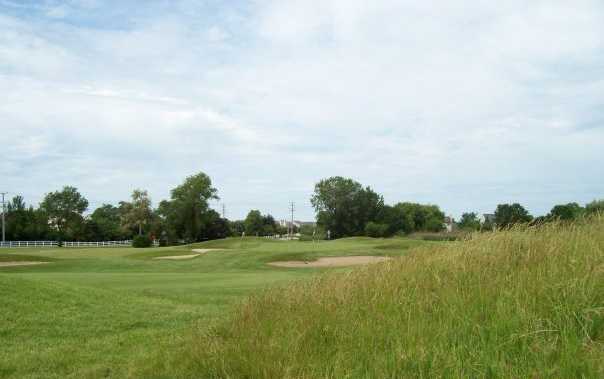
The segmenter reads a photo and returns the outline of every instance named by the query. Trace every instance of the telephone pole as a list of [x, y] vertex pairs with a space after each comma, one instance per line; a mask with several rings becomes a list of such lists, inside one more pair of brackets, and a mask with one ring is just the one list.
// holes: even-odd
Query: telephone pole
[[6, 196], [7, 192], [1, 192], [2, 200], [2, 241], [4, 244], [5, 240], [5, 194]]
[[289, 231], [290, 236], [290, 240], [294, 239], [293, 238], [294, 232], [294, 218], [295, 204], [294, 202], [290, 202], [290, 209], [289, 209], [291, 213], [290, 232]]

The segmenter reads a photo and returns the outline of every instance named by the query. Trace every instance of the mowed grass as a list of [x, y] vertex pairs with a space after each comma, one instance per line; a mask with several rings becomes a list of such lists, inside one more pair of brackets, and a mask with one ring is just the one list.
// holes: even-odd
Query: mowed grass
[[[569, 225], [552, 224], [541, 227], [522, 228], [474, 236], [469, 240], [420, 248], [401, 258], [383, 264], [320, 276], [283, 287], [272, 288], [251, 297], [225, 320], [210, 328], [202, 327], [182, 341], [179, 347], [139, 371], [142, 376], [160, 378], [455, 378], [604, 378], [604, 218]], [[391, 241], [381, 245], [395, 244], [400, 241]]]
[[[350, 239], [328, 242], [286, 242], [252, 238], [235, 238], [176, 248], [136, 249], [129, 248], [49, 249], [0, 249], [0, 262], [29, 261], [42, 261], [50, 263], [36, 266], [0, 267], [0, 378], [55, 378], [146, 377], [144, 370], [173, 351], [178, 351], [191, 335], [226, 317], [249, 295], [271, 287], [282, 287], [293, 281], [306, 280], [328, 269], [286, 269], [267, 266], [269, 261], [348, 255], [403, 255], [411, 248], [427, 243], [402, 239], [390, 240]], [[207, 248], [220, 249], [189, 260], [169, 261], [152, 259], [161, 256], [192, 254], [191, 248]], [[164, 372], [165, 377], [172, 377], [172, 372]]]

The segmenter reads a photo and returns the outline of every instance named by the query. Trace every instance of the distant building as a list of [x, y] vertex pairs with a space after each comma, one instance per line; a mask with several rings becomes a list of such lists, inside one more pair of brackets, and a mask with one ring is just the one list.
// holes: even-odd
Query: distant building
[[454, 231], [456, 228], [456, 226], [454, 218], [451, 216], [445, 216], [443, 225], [446, 231], [446, 232], [450, 233]]
[[[302, 226], [307, 226], [305, 225], [314, 226], [316, 222], [308, 222], [296, 220], [293, 221], [293, 226], [296, 228], [300, 228]], [[279, 225], [286, 228], [290, 226], [292, 223], [290, 220], [281, 219], [279, 222]]]

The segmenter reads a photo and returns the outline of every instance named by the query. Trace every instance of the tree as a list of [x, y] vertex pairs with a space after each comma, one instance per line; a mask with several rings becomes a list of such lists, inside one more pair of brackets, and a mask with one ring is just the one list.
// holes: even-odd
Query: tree
[[16, 196], [7, 203], [6, 208], [6, 239], [16, 241], [41, 240], [46, 239], [49, 233], [48, 218], [40, 211], [35, 209], [31, 206], [27, 207], [22, 196]]
[[138, 228], [138, 235], [143, 235], [143, 226], [150, 224], [153, 216], [151, 206], [151, 201], [146, 190], [135, 189], [131, 195], [132, 203], [122, 202], [120, 204], [121, 220], [122, 227], [127, 230], [134, 228]]
[[410, 203], [398, 203], [393, 206], [384, 205], [381, 217], [379, 218], [381, 222], [386, 224], [389, 226], [388, 233], [390, 235], [401, 233], [408, 234], [414, 231], [415, 227], [413, 212], [414, 205]]
[[584, 213], [585, 209], [575, 202], [572, 203], [557, 205], [552, 208], [548, 216], [553, 219], [557, 219], [565, 221], [576, 219]]
[[595, 200], [585, 206], [585, 210], [587, 214], [589, 214], [604, 213], [604, 199], [600, 200]]
[[264, 220], [262, 215], [259, 210], [251, 210], [246, 217], [245, 221], [244, 219], [245, 232], [248, 236], [257, 235], [262, 235], [264, 231]]
[[219, 213], [212, 209], [209, 209], [204, 216], [204, 223], [203, 238], [211, 240], [216, 239], [225, 238], [231, 235], [230, 225], [227, 219], [220, 217]]
[[230, 228], [232, 237], [233, 236], [242, 236], [242, 233], [245, 232], [245, 222], [242, 220], [237, 220], [230, 222]]
[[47, 194], [40, 205], [40, 209], [47, 215], [49, 223], [61, 240], [69, 238], [77, 238], [82, 229], [83, 223], [82, 213], [88, 208], [88, 202], [78, 191], [75, 187], [65, 186], [61, 191], [57, 191]]
[[380, 214], [384, 205], [382, 196], [377, 194], [369, 187], [363, 188], [361, 184], [351, 179], [337, 176], [321, 180], [315, 187], [311, 202], [317, 214], [317, 224], [326, 230], [330, 230], [332, 238], [364, 234], [364, 229], [367, 222], [376, 220]]
[[468, 212], [470, 213], [463, 213], [458, 223], [458, 227], [461, 229], [468, 230], [479, 230], [481, 226], [477, 213], [473, 212]]
[[200, 172], [185, 179], [184, 183], [178, 186], [171, 191], [171, 201], [163, 203], [163, 209], [162, 214], [164, 214], [171, 230], [184, 239], [191, 242], [204, 238], [204, 229], [207, 224], [209, 206], [208, 202], [212, 199], [218, 199], [217, 190], [212, 186], [211, 179], [205, 174]]
[[445, 216], [438, 206], [434, 205], [424, 205], [416, 203], [402, 202], [394, 205], [391, 209], [385, 207], [386, 218], [384, 218], [384, 222], [389, 224], [390, 234], [399, 233], [410, 233], [416, 231], [427, 231], [436, 232], [441, 231], [444, 227], [444, 220]]
[[444, 229], [444, 225], [445, 215], [440, 209], [437, 205], [422, 205], [420, 208], [424, 215], [425, 222], [423, 228], [426, 231], [435, 232], [439, 232]]
[[263, 225], [263, 235], [268, 236], [277, 234], [279, 230], [279, 226], [275, 220], [274, 217], [269, 214], [270, 215], [263, 215], [262, 219]]
[[93, 239], [102, 241], [117, 240], [123, 238], [123, 232], [121, 228], [121, 213], [119, 208], [109, 204], [103, 204], [102, 206], [96, 209], [90, 216], [89, 228], [93, 230]]
[[526, 223], [531, 221], [532, 217], [529, 213], [524, 207], [517, 203], [511, 204], [499, 204], [496, 209], [494, 215], [495, 220], [495, 224], [499, 227], [508, 227], [520, 223]]

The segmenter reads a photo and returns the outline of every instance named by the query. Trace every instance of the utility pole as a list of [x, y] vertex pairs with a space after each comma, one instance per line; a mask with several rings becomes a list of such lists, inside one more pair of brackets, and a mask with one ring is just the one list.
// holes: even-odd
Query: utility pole
[[222, 218], [225, 219], [226, 219], [226, 206], [223, 202], [222, 207]]
[[290, 240], [294, 239], [293, 238], [294, 230], [294, 218], [295, 204], [294, 202], [290, 202], [291, 221], [290, 224], [290, 233], [289, 231], [290, 236]]
[[2, 241], [4, 245], [5, 239], [5, 194], [6, 196], [7, 192], [2, 192], [0, 193], [2, 196]]

